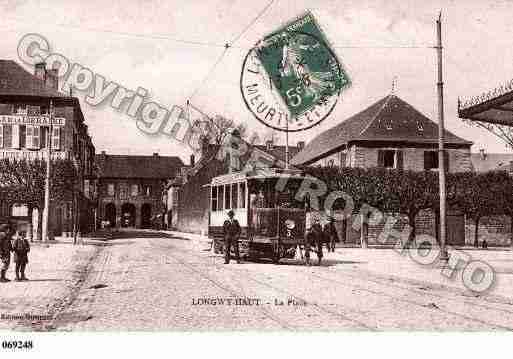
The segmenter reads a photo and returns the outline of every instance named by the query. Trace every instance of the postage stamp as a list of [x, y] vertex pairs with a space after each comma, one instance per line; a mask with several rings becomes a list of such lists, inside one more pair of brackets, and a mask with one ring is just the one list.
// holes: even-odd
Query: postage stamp
[[246, 105], [256, 118], [267, 126], [278, 130], [294, 132], [308, 129], [324, 120], [334, 109], [341, 91], [350, 85], [350, 79], [311, 12], [307, 12], [300, 17], [278, 29], [258, 42], [254, 48], [249, 51], [244, 62], [241, 77], [241, 91]]

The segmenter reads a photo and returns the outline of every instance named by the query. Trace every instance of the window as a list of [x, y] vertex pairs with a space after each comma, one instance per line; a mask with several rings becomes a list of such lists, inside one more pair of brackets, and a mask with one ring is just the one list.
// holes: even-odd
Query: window
[[13, 139], [12, 132], [12, 125], [3, 125], [3, 148], [10, 148], [13, 146], [12, 139]]
[[15, 104], [14, 107], [14, 113], [16, 114], [23, 115], [27, 115], [27, 105], [25, 104]]
[[134, 197], [138, 195], [138, 185], [136, 184], [132, 184], [131, 187], [131, 196]]
[[246, 185], [243, 181], [241, 184], [240, 182], [240, 208], [245, 208], [246, 206]]
[[114, 184], [110, 183], [107, 186], [107, 192], [108, 196], [114, 196], [115, 194], [115, 188]]
[[231, 208], [238, 208], [238, 183], [234, 183], [232, 184], [231, 185], [231, 200], [232, 198]]
[[36, 116], [40, 114], [40, 108], [39, 106], [29, 105], [27, 107], [27, 114], [30, 116]]
[[438, 153], [435, 151], [425, 151], [424, 154], [424, 168], [425, 170], [438, 169], [439, 165], [438, 157]]
[[151, 196], [151, 187], [150, 185], [146, 185], [145, 187], [145, 191], [144, 191], [146, 196]]
[[3, 125], [0, 124], [0, 148], [3, 148], [4, 147], [3, 142]]
[[[439, 162], [438, 151], [425, 151], [424, 154], [424, 169], [427, 170], [438, 169], [439, 167]], [[448, 153], [444, 151], [444, 159], [445, 171], [449, 172], [449, 160]]]
[[45, 126], [41, 126], [40, 129], [40, 147], [42, 148], [46, 148], [47, 144], [47, 139], [48, 135], [49, 127]]
[[230, 189], [230, 185], [226, 185], [224, 186], [225, 188], [224, 192], [225, 196], [224, 207], [226, 209], [230, 209], [230, 196], [231, 192]]
[[218, 186], [218, 210], [223, 210], [224, 188], [224, 186], [220, 185], [222, 186]]
[[31, 134], [27, 134], [27, 129], [25, 125], [20, 125], [18, 129], [19, 131], [19, 144], [20, 148], [25, 148], [27, 144], [27, 135], [31, 136], [30, 137], [29, 140], [31, 144], [32, 138], [31, 140], [32, 132], [29, 133]]
[[61, 128], [56, 126], [53, 127], [52, 140], [52, 149], [59, 150], [60, 150], [61, 144]]
[[391, 168], [403, 169], [403, 151], [399, 150], [378, 150], [378, 167], [388, 168], [393, 169]]
[[217, 211], [218, 196], [217, 191], [217, 186], [212, 186], [211, 189], [211, 210], [213, 211]]
[[12, 212], [11, 212], [13, 217], [24, 217], [28, 216], [28, 208], [26, 205], [22, 204], [14, 204], [12, 207]]
[[127, 199], [128, 197], [128, 184], [124, 183], [121, 183], [119, 186], [119, 194], [121, 199]]

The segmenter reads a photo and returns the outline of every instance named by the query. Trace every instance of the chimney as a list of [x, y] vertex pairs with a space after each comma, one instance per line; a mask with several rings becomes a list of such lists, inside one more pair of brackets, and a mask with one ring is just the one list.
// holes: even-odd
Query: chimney
[[190, 165], [192, 168], [195, 164], [195, 158], [194, 154], [191, 154], [190, 157]]
[[266, 143], [266, 149], [269, 150], [273, 150], [273, 140], [267, 140]]
[[297, 143], [297, 147], [298, 151], [302, 151], [303, 150], [305, 146], [305, 142], [303, 141], [298, 141]]
[[46, 78], [46, 85], [53, 89], [57, 91], [58, 89], [58, 69], [51, 69], [47, 71]]
[[46, 66], [45, 62], [42, 62], [35, 64], [35, 76], [41, 80], [45, 82], [46, 82]]
[[480, 156], [481, 160], [486, 160], [486, 156], [485, 149], [482, 148], [478, 151], [480, 152]]

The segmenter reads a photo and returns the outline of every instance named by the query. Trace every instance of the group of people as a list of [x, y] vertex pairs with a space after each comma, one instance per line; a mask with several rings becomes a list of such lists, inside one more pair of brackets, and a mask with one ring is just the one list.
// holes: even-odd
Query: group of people
[[310, 252], [315, 249], [318, 259], [318, 265], [320, 265], [323, 257], [323, 245], [326, 244], [328, 252], [334, 252], [336, 244], [339, 240], [338, 234], [335, 225], [335, 221], [333, 217], [328, 217], [328, 223], [324, 224], [324, 228], [321, 226], [319, 218], [314, 218], [311, 227], [307, 231], [304, 245], [305, 257], [305, 264], [310, 266]]
[[10, 282], [6, 275], [11, 262], [11, 251], [14, 255], [16, 281], [24, 281], [28, 280], [25, 274], [26, 267], [28, 263], [28, 254], [30, 250], [30, 246], [29, 242], [25, 237], [24, 232], [21, 231], [16, 233], [11, 225], [7, 224], [0, 224], [0, 262], [1, 260], [0, 279], [0, 283]]
[[[304, 244], [305, 260], [306, 265], [310, 265], [310, 251], [316, 251], [319, 266], [320, 265], [323, 257], [323, 245], [326, 245], [328, 252], [334, 252], [336, 244], [339, 240], [338, 234], [335, 225], [335, 221], [333, 217], [329, 217], [327, 223], [322, 228], [319, 218], [314, 218], [313, 223], [307, 232]], [[238, 241], [241, 233], [241, 228], [238, 221], [234, 217], [234, 211], [230, 210], [228, 213], [228, 218], [223, 225], [224, 247], [225, 262], [227, 265], [230, 261], [230, 253], [232, 246], [238, 264], [240, 262]], [[299, 249], [302, 258], [303, 256], [301, 249], [300, 247]]]

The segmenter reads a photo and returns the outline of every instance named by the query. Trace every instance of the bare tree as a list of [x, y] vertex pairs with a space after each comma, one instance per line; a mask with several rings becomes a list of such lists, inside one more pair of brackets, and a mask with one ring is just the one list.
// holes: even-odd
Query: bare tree
[[513, 127], [511, 126], [500, 124], [484, 122], [472, 120], [465, 120], [466, 123], [471, 126], [476, 126], [484, 129], [491, 133], [500, 139], [505, 143], [507, 147], [513, 149]]

